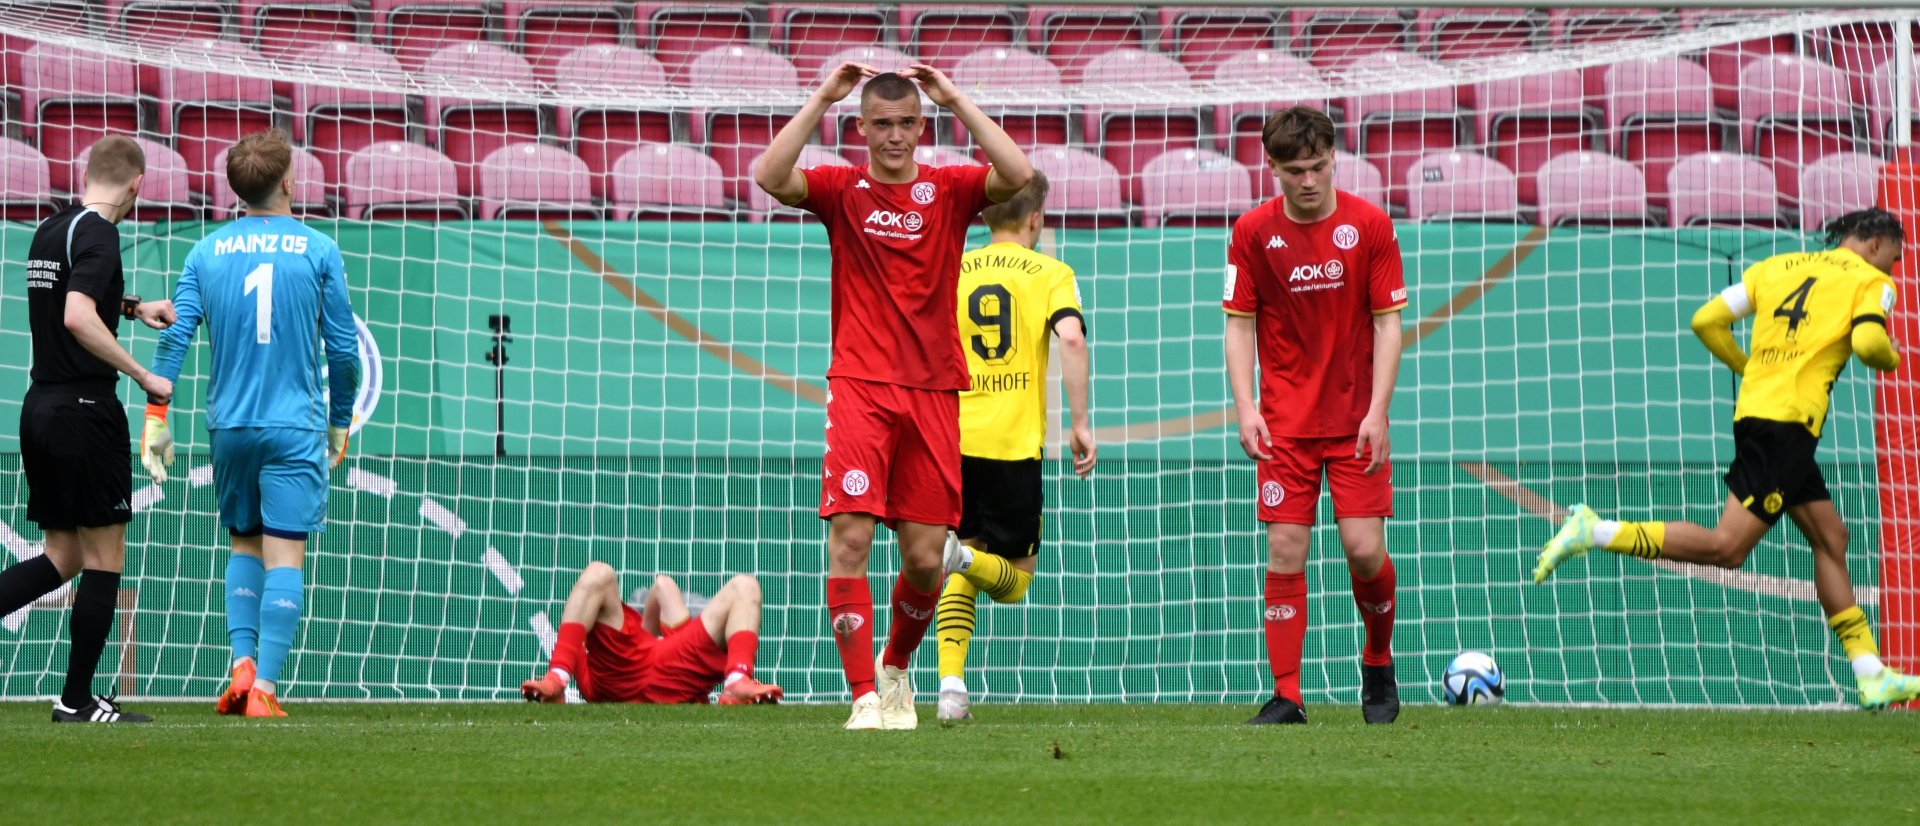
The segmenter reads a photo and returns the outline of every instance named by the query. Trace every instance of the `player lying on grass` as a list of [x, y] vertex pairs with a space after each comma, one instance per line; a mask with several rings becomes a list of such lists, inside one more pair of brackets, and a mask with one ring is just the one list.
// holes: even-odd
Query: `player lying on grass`
[[[1741, 280], [1701, 307], [1692, 320], [1693, 329], [1713, 355], [1742, 377], [1734, 417], [1734, 458], [1723, 480], [1730, 491], [1718, 524], [1711, 529], [1688, 522], [1624, 522], [1603, 520], [1585, 504], [1575, 504], [1561, 528], [1539, 556], [1533, 582], [1543, 583], [1561, 564], [1596, 547], [1630, 556], [1737, 569], [1783, 514], [1790, 517], [1812, 547], [1816, 595], [1856, 674], [1862, 706], [1874, 709], [1920, 697], [1920, 679], [1901, 674], [1881, 663], [1865, 613], [1855, 604], [1846, 562], [1848, 532], [1834, 506], [1815, 457], [1835, 378], [1853, 355], [1873, 369], [1891, 371], [1900, 364], [1900, 351], [1885, 327], [1898, 293], [1888, 273], [1900, 257], [1905, 234], [1897, 217], [1881, 209], [1865, 209], [1836, 218], [1828, 234], [1829, 251], [1777, 255], [1748, 268]], [[1753, 315], [1752, 355], [1742, 352], [1732, 333], [1732, 323]]]
[[962, 511], [957, 533], [949, 536], [943, 565], [950, 573], [940, 599], [937, 624], [940, 684], [938, 718], [965, 719], [971, 716], [963, 669], [974, 627], [977, 598], [982, 591], [1001, 604], [1023, 600], [1035, 573], [1042, 512], [1042, 451], [1046, 432], [1049, 340], [1057, 336], [1072, 427], [1070, 442], [1075, 472], [1084, 478], [1095, 467], [1096, 453], [1088, 412], [1089, 362], [1078, 290], [1071, 267], [1033, 249], [1041, 233], [1048, 181], [1036, 170], [1030, 183], [1007, 202], [988, 207], [983, 214], [991, 233], [989, 245], [968, 253], [961, 261], [958, 322], [973, 387], [960, 396]]
[[656, 576], [640, 612], [620, 600], [619, 575], [609, 564], [595, 561], [585, 566], [567, 599], [552, 658], [545, 675], [522, 683], [522, 695], [530, 702], [562, 703], [568, 681], [577, 682], [581, 696], [590, 702], [665, 703], [706, 703], [714, 685], [721, 684], [720, 705], [776, 703], [783, 694], [779, 687], [752, 678], [761, 614], [761, 588], [751, 575], [735, 575], [716, 593], [699, 616], [691, 616], [677, 583], [666, 575]]

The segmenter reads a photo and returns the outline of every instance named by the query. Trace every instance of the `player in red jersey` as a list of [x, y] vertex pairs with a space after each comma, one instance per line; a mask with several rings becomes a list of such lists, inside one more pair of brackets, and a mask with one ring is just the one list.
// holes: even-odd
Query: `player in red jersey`
[[609, 564], [595, 561], [587, 564], [569, 594], [548, 670], [542, 676], [522, 683], [522, 696], [530, 702], [562, 703], [569, 680], [577, 682], [583, 698], [590, 702], [660, 703], [705, 703], [715, 684], [721, 684], [720, 705], [776, 703], [783, 694], [779, 687], [754, 680], [753, 671], [761, 614], [761, 589], [754, 576], [735, 575], [710, 599], [701, 615], [691, 615], [678, 586], [670, 576], [656, 576], [640, 612], [621, 601], [618, 574]]
[[[1262, 140], [1283, 194], [1240, 217], [1232, 228], [1224, 301], [1226, 362], [1239, 420], [1240, 445], [1257, 466], [1258, 519], [1266, 526], [1265, 633], [1276, 693], [1249, 724], [1305, 723], [1298, 675], [1307, 619], [1305, 565], [1324, 472], [1331, 489], [1337, 526], [1367, 638], [1361, 659], [1363, 716], [1368, 723], [1391, 723], [1400, 709], [1390, 650], [1396, 578], [1384, 544], [1384, 518], [1393, 515], [1387, 415], [1401, 356], [1400, 310], [1407, 304], [1399, 247], [1390, 218], [1371, 203], [1331, 187], [1335, 129], [1324, 112], [1298, 105], [1267, 118]], [[1257, 354], [1260, 370], [1259, 409], [1254, 407], [1251, 383]]]
[[[1031, 166], [1019, 146], [941, 72], [920, 63], [895, 74], [857, 63], [843, 63], [774, 139], [756, 168], [756, 184], [781, 202], [813, 212], [825, 226], [832, 254], [832, 361], [828, 373], [826, 449], [820, 516], [829, 521], [827, 599], [830, 625], [854, 699], [847, 729], [910, 729], [918, 725], [907, 667], [935, 615], [946, 532], [958, 524], [961, 513], [958, 392], [969, 387], [968, 371], [955, 323], [959, 264], [968, 224], [987, 204], [1008, 200], [1031, 180]], [[864, 78], [858, 127], [870, 147], [869, 165], [795, 169], [797, 157], [829, 107], [849, 95]], [[929, 167], [916, 164], [913, 153], [926, 125], [920, 97], [922, 87], [931, 101], [952, 113], [984, 151], [992, 166]], [[897, 533], [903, 568], [892, 592], [893, 613], [888, 642], [878, 662], [873, 661], [872, 597], [866, 575], [876, 521], [883, 521]]]

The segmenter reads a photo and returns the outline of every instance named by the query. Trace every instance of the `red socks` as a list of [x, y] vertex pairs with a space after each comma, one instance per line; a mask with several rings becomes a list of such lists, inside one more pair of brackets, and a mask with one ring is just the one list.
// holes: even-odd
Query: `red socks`
[[726, 655], [726, 674], [738, 673], [745, 677], [752, 677], [758, 641], [757, 631], [739, 631], [727, 638]]
[[888, 643], [882, 658], [885, 665], [905, 670], [910, 666], [911, 656], [921, 643], [935, 616], [935, 610], [941, 589], [938, 581], [931, 592], [922, 593], [910, 584], [903, 572], [897, 580], [892, 593], [893, 609]]
[[1391, 664], [1391, 641], [1394, 622], [1396, 577], [1391, 558], [1387, 557], [1373, 579], [1363, 580], [1356, 576], [1351, 577], [1353, 595], [1365, 628], [1365, 642], [1361, 660], [1363, 665], [1380, 666]]
[[852, 695], [856, 699], [875, 690], [875, 675], [872, 657], [873, 643], [873, 603], [869, 583], [865, 576], [827, 578], [826, 595], [830, 627]]
[[1307, 589], [1305, 573], [1282, 574], [1268, 571], [1266, 575], [1264, 626], [1268, 655], [1275, 682], [1275, 693], [1300, 704], [1299, 674], [1307, 622]]
[[581, 673], [581, 665], [585, 659], [584, 642], [588, 630], [583, 624], [575, 622], [565, 622], [558, 628], [558, 638], [552, 653], [549, 668], [563, 670], [577, 679]]

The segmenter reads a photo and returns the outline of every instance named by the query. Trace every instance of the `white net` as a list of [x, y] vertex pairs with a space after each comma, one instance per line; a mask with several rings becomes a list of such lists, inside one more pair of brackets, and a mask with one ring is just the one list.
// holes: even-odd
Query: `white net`
[[[1258, 137], [1265, 113], [1296, 102], [1328, 108], [1340, 128], [1339, 186], [1393, 211], [1407, 261], [1409, 346], [1393, 408], [1397, 501], [1387, 540], [1401, 578], [1396, 649], [1406, 697], [1438, 699], [1437, 672], [1461, 649], [1489, 650], [1508, 671], [1510, 699], [1547, 702], [1814, 704], [1845, 700], [1845, 670], [1812, 598], [1810, 556], [1783, 528], [1736, 574], [1590, 558], [1538, 588], [1521, 584], [1557, 508], [1583, 500], [1612, 515], [1711, 522], [1720, 507], [1734, 385], [1687, 331], [1692, 309], [1762, 257], [1811, 247], [1826, 220], [1879, 199], [1885, 163], [1904, 159], [1912, 11], [1441, 9], [630, 4], [581, 0], [196, 3], [20, 1], [0, 9], [6, 112], [0, 171], [0, 260], [18, 272], [36, 221], [77, 191], [86, 149], [104, 133], [139, 136], [150, 167], [139, 210], [122, 230], [132, 291], [165, 295], [190, 244], [237, 211], [220, 154], [238, 135], [279, 125], [299, 144], [297, 207], [345, 250], [376, 404], [334, 486], [330, 529], [310, 550], [308, 614], [286, 679], [294, 698], [503, 699], [544, 660], [571, 577], [591, 558], [613, 563], [634, 587], [663, 572], [702, 595], [734, 573], [756, 573], [767, 590], [760, 671], [799, 699], [830, 700], [845, 693], [823, 610], [824, 530], [816, 518], [828, 301], [825, 233], [751, 185], [751, 165], [826, 70], [848, 58], [896, 69], [917, 58], [942, 68], [1004, 125], [1055, 183], [1047, 250], [1077, 269], [1091, 326], [1101, 467], [1089, 483], [1050, 463], [1041, 575], [1023, 605], [983, 608], [969, 680], [985, 700], [1246, 700], [1266, 687], [1252, 471], [1232, 436], [1216, 303], [1227, 221], [1276, 191]], [[137, 489], [118, 665], [126, 694], [211, 697], [225, 669], [223, 560], [200, 412], [205, 349], [193, 351], [175, 407], [187, 481]], [[1852, 578], [1897, 664], [1914, 653], [1915, 454], [1912, 385], [1855, 370], [1843, 375], [1820, 458], [1853, 537]], [[1324, 502], [1312, 560], [1305, 688], [1309, 702], [1355, 699], [1361, 632]], [[54, 693], [65, 661], [63, 591], [0, 621], [0, 697]], [[0, 418], [11, 419], [28, 382], [24, 294], [0, 294]], [[0, 544], [15, 559], [37, 552], [11, 429], [0, 440]], [[865, 161], [850, 105], [832, 110], [801, 165]], [[983, 157], [954, 119], [935, 116], [919, 155], [926, 164], [977, 163]], [[874, 553], [877, 593], [894, 567], [886, 544]], [[153, 336], [124, 335], [144, 361]]]

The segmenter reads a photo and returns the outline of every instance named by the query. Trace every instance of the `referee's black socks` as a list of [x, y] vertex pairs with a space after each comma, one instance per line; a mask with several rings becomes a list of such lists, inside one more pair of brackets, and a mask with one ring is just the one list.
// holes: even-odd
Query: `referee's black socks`
[[43, 554], [11, 566], [0, 572], [0, 616], [9, 615], [59, 587], [64, 580], [51, 560]]
[[92, 683], [108, 636], [114, 623], [121, 573], [86, 568], [82, 574], [75, 594], [70, 621], [71, 648], [62, 702], [67, 708], [80, 709], [92, 701]]

